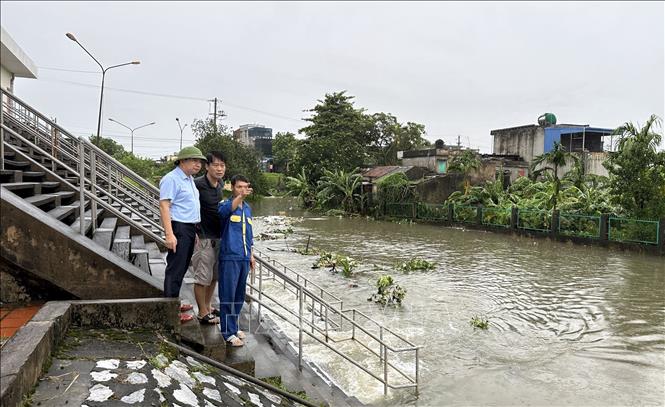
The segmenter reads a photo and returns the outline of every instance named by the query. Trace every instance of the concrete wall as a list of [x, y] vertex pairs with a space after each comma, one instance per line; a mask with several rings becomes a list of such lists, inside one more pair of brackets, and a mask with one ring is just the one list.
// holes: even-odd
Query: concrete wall
[[0, 199], [0, 210], [2, 214], [0, 245], [0, 254], [5, 261], [17, 267], [22, 271], [56, 286], [78, 299], [109, 299], [159, 297], [163, 295], [161, 282], [124, 260], [99, 246], [90, 239], [77, 233], [70, 227], [48, 216], [40, 210], [9, 191], [3, 189]]
[[536, 126], [525, 126], [511, 129], [497, 130], [491, 131], [494, 138], [494, 154], [513, 155], [518, 155], [527, 162], [530, 162], [534, 157], [543, 153], [544, 149], [544, 132], [543, 128]]
[[421, 183], [416, 186], [416, 191], [424, 203], [439, 204], [443, 204], [446, 199], [455, 191], [459, 190], [464, 181], [464, 176], [455, 172], [430, 178]]
[[[584, 153], [585, 174], [592, 174], [602, 176], [609, 176], [607, 169], [603, 166], [603, 162], [607, 161], [607, 152], [594, 152], [590, 153]], [[572, 162], [564, 167], [559, 168], [558, 175], [562, 177], [573, 168]], [[582, 159], [582, 153], [572, 153], [581, 159]]]
[[4, 65], [0, 65], [0, 84], [1, 88], [12, 93], [13, 93], [13, 75]]
[[402, 158], [402, 165], [406, 166], [425, 167], [431, 171], [436, 172], [437, 170], [437, 156], [431, 156], [429, 157], [420, 157]]

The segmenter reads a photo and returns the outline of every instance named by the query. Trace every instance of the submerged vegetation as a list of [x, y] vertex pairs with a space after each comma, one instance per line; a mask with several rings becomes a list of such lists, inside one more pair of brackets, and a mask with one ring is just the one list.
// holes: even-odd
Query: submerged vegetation
[[403, 300], [406, 295], [406, 290], [397, 284], [396, 284], [391, 275], [386, 275], [379, 277], [376, 283], [377, 291], [368, 300], [384, 305], [394, 305], [398, 306], [401, 305]]
[[403, 262], [397, 264], [396, 268], [401, 271], [405, 272], [418, 271], [426, 271], [435, 269], [435, 264], [423, 259], [419, 259], [414, 257], [407, 261]]
[[312, 268], [319, 268], [323, 267], [330, 268], [333, 273], [338, 272], [337, 267], [341, 267], [341, 272], [344, 277], [351, 277], [355, 268], [357, 267], [357, 262], [353, 258], [339, 254], [324, 251], [320, 251], [318, 260], [313, 264]]
[[486, 318], [478, 316], [473, 316], [470, 321], [470, 325], [474, 327], [475, 328], [486, 330], [489, 328], [489, 322]]

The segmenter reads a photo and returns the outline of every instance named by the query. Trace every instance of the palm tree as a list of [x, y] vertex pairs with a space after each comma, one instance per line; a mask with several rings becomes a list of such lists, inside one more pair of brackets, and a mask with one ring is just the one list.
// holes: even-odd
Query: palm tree
[[314, 202], [314, 189], [310, 183], [305, 171], [304, 166], [296, 177], [286, 177], [286, 186], [289, 194], [293, 196], [297, 196], [305, 207], [311, 206]]
[[463, 173], [465, 178], [464, 191], [464, 195], [468, 194], [470, 185], [469, 179], [469, 175], [471, 172], [479, 169], [481, 165], [481, 161], [478, 158], [475, 152], [471, 150], [466, 150], [461, 154], [455, 156], [452, 160], [450, 165], [448, 169], [450, 171]]
[[324, 174], [318, 182], [319, 190], [317, 196], [320, 204], [324, 206], [331, 202], [339, 202], [346, 212], [352, 212], [354, 208], [355, 202], [359, 199], [359, 195], [355, 192], [360, 188], [362, 181], [362, 177], [359, 172], [358, 167], [351, 172], [347, 172], [343, 170], [334, 171], [324, 170]]
[[552, 150], [536, 157], [533, 160], [530, 167], [530, 172], [534, 178], [536, 178], [545, 172], [549, 172], [553, 178], [554, 188], [550, 200], [553, 210], [556, 210], [557, 205], [557, 201], [559, 194], [561, 185], [561, 181], [558, 176], [558, 169], [566, 165], [569, 160], [572, 160], [577, 166], [578, 164], [579, 158], [567, 151], [565, 149], [559, 142], [555, 142]]
[[618, 135], [617, 146], [619, 150], [626, 150], [630, 149], [635, 145], [646, 146], [647, 149], [656, 154], [658, 147], [662, 140], [662, 135], [654, 131], [654, 129], [662, 124], [662, 120], [655, 114], [650, 116], [650, 117], [642, 128], [638, 129], [633, 123], [628, 122], [616, 129], [613, 133], [614, 135]]

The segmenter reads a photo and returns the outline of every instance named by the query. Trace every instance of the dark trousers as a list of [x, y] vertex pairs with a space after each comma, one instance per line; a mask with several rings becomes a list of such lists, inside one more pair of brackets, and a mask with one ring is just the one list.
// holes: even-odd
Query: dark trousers
[[246, 283], [249, 271], [249, 261], [226, 261], [222, 260], [220, 263], [220, 273], [219, 277], [218, 288], [220, 303], [220, 326], [222, 334], [225, 340], [228, 340], [232, 335], [236, 335], [238, 330], [238, 320], [245, 298]]
[[177, 240], [176, 252], [169, 250], [166, 258], [167, 264], [165, 271], [164, 284], [164, 297], [178, 297], [186, 271], [189, 267], [195, 245], [196, 233], [196, 224], [171, 221], [173, 232]]

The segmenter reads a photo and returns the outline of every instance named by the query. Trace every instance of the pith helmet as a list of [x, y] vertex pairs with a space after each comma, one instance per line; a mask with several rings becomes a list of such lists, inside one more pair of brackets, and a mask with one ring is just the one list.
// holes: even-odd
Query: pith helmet
[[198, 159], [206, 161], [206, 158], [198, 148], [194, 146], [187, 146], [182, 149], [177, 155], [176, 162], [187, 159]]

